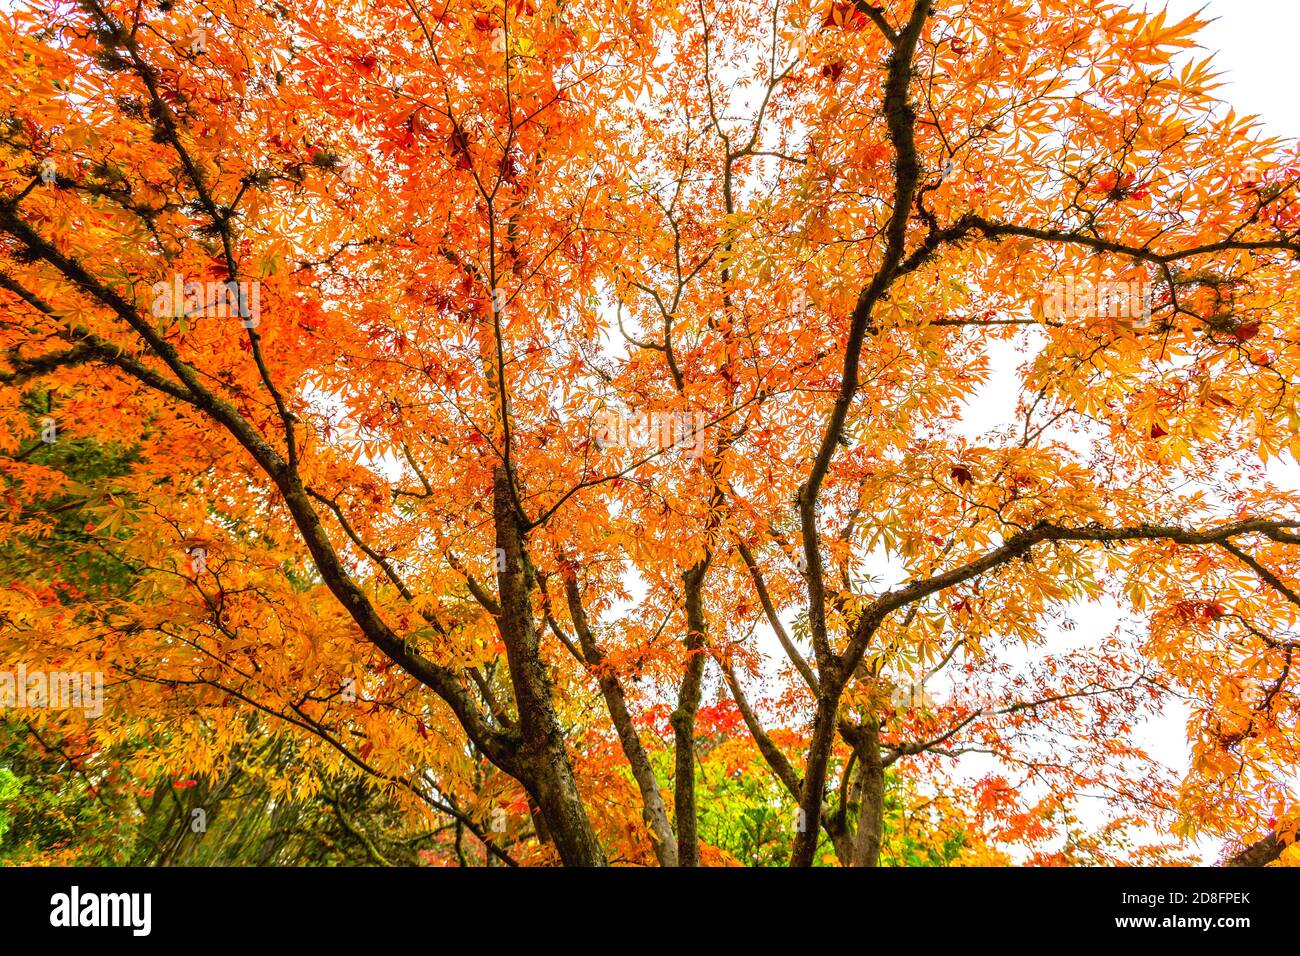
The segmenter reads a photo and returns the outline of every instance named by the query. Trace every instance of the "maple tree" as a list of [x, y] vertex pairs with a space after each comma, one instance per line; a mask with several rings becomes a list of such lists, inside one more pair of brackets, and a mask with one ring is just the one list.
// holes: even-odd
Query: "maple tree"
[[[384, 0], [217, 3], [35, 0], [0, 18], [0, 474], [0, 659], [106, 676], [103, 715], [34, 709], [23, 725], [93, 788], [237, 790], [355, 834], [357, 814], [405, 819], [415, 838], [366, 837], [369, 861], [465, 859], [465, 835], [493, 862], [573, 864], [1171, 862], [1194, 836], [1226, 840], [1245, 864], [1295, 857], [1300, 501], [1268, 465], [1300, 453], [1295, 306], [1300, 235], [1300, 157], [1216, 99], [1213, 66], [1192, 49], [1200, 24], [1115, 4], [1036, 0], [702, 0], [698, 3]], [[1139, 745], [1139, 726], [1177, 702], [1187, 707], [1188, 764], [1169, 769]], [[974, 436], [964, 409], [997, 375], [1013, 375], [1019, 402]], [[1125, 621], [1062, 649], [1055, 638], [1084, 602], [1115, 602]], [[1144, 308], [1077, 308], [1083, 289], [1143, 289]], [[1013, 372], [990, 358], [1002, 346], [1024, 357]], [[1079, 809], [1098, 796], [1108, 811], [1099, 825]]]

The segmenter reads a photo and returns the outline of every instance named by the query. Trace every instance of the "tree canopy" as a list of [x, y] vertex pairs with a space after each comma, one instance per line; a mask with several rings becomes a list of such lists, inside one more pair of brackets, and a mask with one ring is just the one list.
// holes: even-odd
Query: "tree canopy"
[[[315, 862], [701, 865], [1179, 862], [1200, 838], [1251, 864], [1295, 857], [1300, 498], [1284, 477], [1299, 451], [1300, 156], [1219, 100], [1196, 20], [1076, 0], [437, 0], [30, 0], [0, 23], [0, 666], [104, 675], [103, 710], [6, 710], [0, 762], [0, 853], [22, 793], [65, 791], [52, 808], [24, 804], [29, 833], [113, 832], [127, 818], [146, 842], [102, 852], [126, 859], [270, 861], [300, 852]], [[1148, 753], [1141, 728], [1161, 715], [1185, 714], [1186, 760]], [[995, 383], [1016, 397], [986, 422], [971, 410]], [[77, 857], [53, 834], [23, 851], [37, 861]], [[1073, 625], [1089, 603], [1116, 607], [1115, 626]], [[179, 832], [205, 806], [219, 825]]]

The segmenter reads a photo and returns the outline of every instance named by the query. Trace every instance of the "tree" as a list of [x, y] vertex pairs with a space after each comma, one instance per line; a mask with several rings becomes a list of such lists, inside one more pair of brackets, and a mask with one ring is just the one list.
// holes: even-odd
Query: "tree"
[[[5, 657], [107, 675], [105, 715], [42, 714], [107, 743], [145, 738], [142, 760], [219, 780], [263, 716], [296, 742], [281, 781], [303, 795], [365, 776], [513, 862], [721, 862], [723, 822], [769, 784], [733, 793], [697, 776], [718, 706], [749, 736], [789, 817], [789, 863], [877, 864], [900, 806], [936, 800], [933, 836], [959, 831], [990, 860], [1005, 846], [1063, 862], [1114, 858], [1135, 819], [1159, 831], [1131, 852], [1139, 860], [1194, 834], [1284, 848], [1295, 834], [1295, 653], [1300, 510], [1264, 465], [1300, 450], [1293, 376], [1300, 357], [1292, 311], [1300, 233], [1296, 154], [1214, 100], [1212, 67], [1190, 53], [1199, 21], [1057, 0], [620, 3], [359, 1], [214, 4], [38, 1], [5, 17], [0, 246], [4, 541], [36, 542], [58, 523], [52, 488], [94, 505], [80, 548], [114, 552], [130, 571], [130, 591], [52, 599], [29, 574], [4, 590]], [[964, 431], [961, 409], [990, 379], [995, 343], [1022, 349], [1017, 408], [977, 438]], [[1074, 601], [1119, 600], [1137, 623], [1020, 666], [1017, 648], [1044, 649]], [[1164, 775], [1135, 742], [1139, 721], [1174, 699], [1189, 702], [1192, 765]], [[121, 472], [81, 488], [55, 450], [70, 440], [133, 448]], [[1112, 812], [1100, 832], [1081, 835], [1076, 803], [1100, 793]], [[975, 754], [998, 767], [972, 787], [958, 773]], [[937, 702], [911, 692], [939, 681], [952, 692]]]

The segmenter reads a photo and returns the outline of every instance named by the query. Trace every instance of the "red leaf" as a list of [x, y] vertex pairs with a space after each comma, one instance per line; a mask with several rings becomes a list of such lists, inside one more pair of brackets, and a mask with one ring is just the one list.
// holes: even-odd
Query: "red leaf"
[[1261, 327], [1259, 321], [1251, 321], [1239, 324], [1232, 332], [1233, 336], [1240, 341], [1246, 341], [1256, 336], [1259, 332]]
[[851, 32], [856, 32], [865, 28], [868, 23], [867, 15], [857, 8], [851, 0], [835, 0], [825, 15], [822, 25], [823, 29], [830, 27], [838, 27]]

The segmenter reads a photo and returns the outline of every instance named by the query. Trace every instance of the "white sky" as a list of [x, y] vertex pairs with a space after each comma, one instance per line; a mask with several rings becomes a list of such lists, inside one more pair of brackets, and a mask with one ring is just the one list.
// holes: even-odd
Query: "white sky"
[[[1291, 138], [1300, 137], [1300, 85], [1296, 79], [1296, 39], [1300, 26], [1300, 3], [1295, 0], [1169, 0], [1167, 7], [1171, 16], [1180, 19], [1199, 11], [1215, 20], [1202, 31], [1202, 45], [1215, 52], [1215, 62], [1226, 85], [1219, 93], [1221, 98], [1233, 104], [1241, 113], [1259, 115], [1270, 133]], [[1147, 9], [1157, 9], [1159, 4], [1147, 2]]]
[[[1300, 27], [1300, 0], [1167, 0], [1170, 18], [1180, 20], [1196, 12], [1214, 20], [1199, 35], [1203, 49], [1195, 52], [1197, 60], [1212, 52], [1222, 85], [1215, 94], [1243, 115], [1258, 115], [1267, 134], [1289, 138], [1300, 137], [1300, 83], [1295, 82], [1295, 38]], [[1018, 391], [1016, 368], [1026, 358], [1009, 342], [998, 342], [989, 349], [994, 371], [989, 384], [969, 403], [962, 430], [973, 440], [985, 429], [1013, 420]], [[1161, 717], [1140, 728], [1137, 741], [1153, 756], [1182, 773], [1191, 756], [1186, 735], [1187, 708], [1171, 705]], [[1075, 633], [1062, 632], [1050, 640], [1050, 651], [1057, 652], [1102, 638], [1125, 617], [1117, 606], [1108, 602], [1073, 606]], [[1277, 462], [1268, 470], [1275, 481], [1300, 484], [1300, 471], [1293, 462]], [[1206, 863], [1214, 862], [1220, 848], [1218, 841], [1206, 841], [1198, 846]], [[1093, 814], [1085, 804], [1081, 815], [1085, 821], [1099, 822], [1106, 816], [1099, 805]], [[981, 761], [971, 761], [967, 768], [976, 776], [993, 768]], [[1150, 0], [1135, 0], [1134, 5], [1156, 10], [1163, 4]]]

